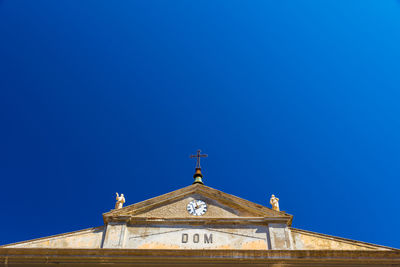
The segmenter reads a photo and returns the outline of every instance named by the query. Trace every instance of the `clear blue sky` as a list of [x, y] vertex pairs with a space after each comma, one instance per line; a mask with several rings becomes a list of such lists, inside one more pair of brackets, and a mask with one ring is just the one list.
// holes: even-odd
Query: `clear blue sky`
[[192, 184], [195, 162], [188, 157], [199, 148], [210, 155], [202, 164], [206, 185], [267, 206], [272, 192], [279, 197], [281, 209], [294, 215], [293, 227], [400, 248], [399, 214], [400, 192], [400, 0], [347, 0], [325, 1], [316, 0], [206, 1], [107, 1], [93, 0], [43, 1], [0, 0], [0, 175], [1, 183], [0, 206], [0, 244], [9, 243], [102, 225], [102, 214], [115, 206], [115, 192], [125, 193], [128, 205]]

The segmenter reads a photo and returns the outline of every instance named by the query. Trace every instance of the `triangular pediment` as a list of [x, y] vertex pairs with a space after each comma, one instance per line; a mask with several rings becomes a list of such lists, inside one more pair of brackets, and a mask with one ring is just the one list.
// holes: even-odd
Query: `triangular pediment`
[[291, 220], [292, 216], [283, 212], [279, 212], [263, 206], [209, 187], [199, 184], [194, 184], [172, 192], [153, 198], [103, 214], [104, 220], [108, 222], [108, 218], [124, 217], [151, 218], [189, 218], [199, 217], [188, 214], [186, 206], [193, 200], [203, 200], [207, 205], [207, 212], [201, 218], [265, 218], [285, 218], [289, 224]]

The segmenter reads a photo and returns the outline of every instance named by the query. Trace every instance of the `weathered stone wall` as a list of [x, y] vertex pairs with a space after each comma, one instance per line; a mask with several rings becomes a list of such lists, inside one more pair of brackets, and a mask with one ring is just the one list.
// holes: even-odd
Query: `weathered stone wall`
[[387, 248], [375, 245], [357, 241], [325, 235], [297, 229], [291, 229], [292, 239], [293, 239], [294, 249], [299, 250], [378, 250], [387, 250]]
[[284, 224], [271, 223], [267, 226], [269, 226], [269, 238], [271, 245], [271, 249], [281, 250], [292, 249], [292, 243], [290, 231], [288, 227]]
[[94, 228], [59, 235], [53, 236], [22, 242], [9, 245], [4, 247], [23, 248], [85, 248], [100, 248], [105, 226]]
[[290, 228], [283, 224], [270, 223], [268, 226], [260, 225], [172, 225], [128, 225], [122, 223], [111, 223], [106, 226], [99, 227], [33, 240], [2, 246], [6, 248], [100, 248], [155, 249], [239, 249], [262, 250], [385, 250], [390, 250], [390, 248], [367, 243]]
[[112, 222], [107, 225], [105, 235], [102, 248], [122, 248], [124, 245], [125, 238], [126, 232], [126, 224], [120, 222], [116, 223], [112, 223]]
[[263, 250], [268, 249], [267, 234], [268, 228], [265, 226], [252, 225], [242, 226], [224, 226], [216, 225], [198, 226], [186, 225], [176, 226], [154, 225], [147, 225], [145, 226], [127, 226], [127, 233], [124, 248], [147, 249], [248, 249]]

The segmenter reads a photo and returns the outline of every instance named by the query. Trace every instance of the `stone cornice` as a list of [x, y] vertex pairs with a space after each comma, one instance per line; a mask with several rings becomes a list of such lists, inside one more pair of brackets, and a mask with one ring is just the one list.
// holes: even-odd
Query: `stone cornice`
[[104, 217], [105, 223], [117, 223], [121, 222], [129, 224], [154, 224], [177, 225], [187, 224], [192, 225], [205, 225], [209, 224], [216, 225], [224, 225], [228, 224], [232, 225], [249, 224], [259, 224], [266, 225], [269, 223], [277, 223], [288, 224], [291, 218], [289, 216], [285, 217], [249, 217], [227, 218], [209, 218], [205, 217], [183, 218], [152, 218], [129, 216], [108, 216]]
[[44, 264], [53, 265], [74, 266], [74, 264], [86, 264], [85, 266], [93, 266], [97, 264], [107, 264], [118, 263], [118, 266], [136, 265], [165, 264], [178, 264], [195, 265], [199, 266], [209, 264], [226, 264], [226, 266], [232, 265], [251, 264], [283, 264], [286, 266], [333, 266], [337, 265], [348, 266], [400, 266], [400, 251], [328, 251], [324, 250], [318, 251], [312, 250], [191, 250], [155, 250], [103, 249], [32, 249], [10, 248], [0, 248], [0, 265], [11, 266], [14, 264], [36, 264], [40, 265]]

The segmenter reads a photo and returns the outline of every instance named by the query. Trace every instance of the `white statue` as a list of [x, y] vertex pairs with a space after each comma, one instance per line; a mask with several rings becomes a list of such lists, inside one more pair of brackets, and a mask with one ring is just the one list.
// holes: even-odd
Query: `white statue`
[[279, 199], [278, 197], [277, 199], [273, 193], [270, 199], [270, 204], [272, 205], [272, 209], [278, 211], [280, 211], [279, 206]]
[[116, 197], [117, 203], [116, 201], [115, 209], [120, 209], [124, 206], [123, 205], [125, 202], [124, 194], [121, 194], [120, 197], [118, 193], [116, 193]]

